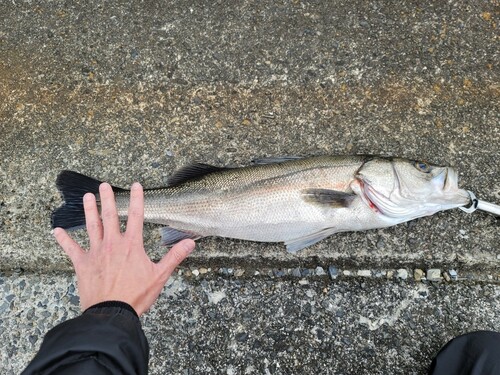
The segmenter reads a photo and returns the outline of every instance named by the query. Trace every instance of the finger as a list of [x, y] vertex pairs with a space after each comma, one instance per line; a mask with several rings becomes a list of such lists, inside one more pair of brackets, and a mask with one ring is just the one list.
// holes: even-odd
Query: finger
[[60, 228], [55, 228], [53, 232], [56, 240], [71, 260], [75, 269], [84, 253], [83, 249], [70, 237], [64, 229]]
[[144, 211], [144, 196], [142, 186], [138, 183], [134, 183], [131, 188], [129, 208], [128, 209], [128, 218], [126, 232], [130, 237], [132, 241], [138, 240], [142, 240], [143, 233]]
[[102, 224], [97, 207], [95, 195], [91, 193], [86, 193], [83, 198], [86, 223], [86, 227], [89, 235], [91, 249], [95, 247], [101, 242], [102, 238]]
[[102, 211], [101, 211], [103, 226], [103, 234], [106, 235], [114, 236], [120, 233], [120, 228], [114, 195], [112, 188], [108, 183], [102, 183], [99, 188]]
[[166, 281], [178, 265], [194, 250], [195, 246], [195, 242], [191, 239], [187, 239], [180, 242], [173, 246], [167, 254], [162, 258], [158, 264], [163, 270], [164, 277]]

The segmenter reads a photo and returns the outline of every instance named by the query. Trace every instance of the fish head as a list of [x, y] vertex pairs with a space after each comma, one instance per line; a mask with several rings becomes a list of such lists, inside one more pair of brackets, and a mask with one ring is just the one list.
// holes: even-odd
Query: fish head
[[370, 207], [388, 217], [404, 219], [404, 221], [423, 216], [431, 215], [439, 211], [467, 205], [470, 200], [468, 192], [458, 188], [458, 174], [452, 167], [443, 167], [429, 164], [425, 162], [398, 158], [387, 159], [381, 158], [374, 158], [363, 164], [357, 174], [357, 178], [361, 184], [363, 194], [362, 198]]

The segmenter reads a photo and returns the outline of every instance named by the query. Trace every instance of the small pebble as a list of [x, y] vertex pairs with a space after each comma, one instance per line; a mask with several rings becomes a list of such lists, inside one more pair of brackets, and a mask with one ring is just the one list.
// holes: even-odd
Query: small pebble
[[192, 273], [195, 277], [199, 276], [200, 273], [199, 270], [195, 269], [193, 271], [192, 269]]
[[137, 50], [133, 49], [130, 52], [130, 57], [133, 59], [135, 59], [139, 57], [139, 52]]
[[316, 266], [315, 272], [316, 276], [322, 276], [326, 275], [326, 273], [322, 267], [318, 266], [317, 268]]
[[309, 283], [310, 282], [306, 279], [302, 279], [297, 282], [301, 285], [308, 285]]
[[427, 279], [432, 282], [441, 281], [441, 270], [439, 269], [428, 269], [427, 272]]
[[69, 301], [72, 305], [77, 306], [79, 306], [80, 302], [80, 300], [79, 296], [75, 295], [74, 295], [70, 297]]
[[382, 277], [387, 275], [387, 272], [385, 271], [377, 271], [375, 275], [378, 278]]
[[291, 273], [292, 276], [297, 277], [302, 277], [300, 268], [294, 268]]
[[344, 270], [343, 273], [344, 276], [350, 276], [351, 275], [351, 271], [347, 270]]
[[2, 313], [7, 310], [8, 310], [9, 306], [10, 306], [8, 302], [4, 301], [1, 305], [0, 303], [0, 313]]
[[305, 293], [307, 297], [312, 298], [315, 296], [315, 293], [311, 290], [310, 289], [305, 292]]
[[444, 271], [446, 272], [443, 272], [443, 278], [444, 278], [446, 282], [450, 282], [451, 280], [451, 278], [448, 272]]
[[[243, 276], [245, 272], [245, 270], [243, 269], [236, 269], [234, 273], [234, 276], [239, 277]], [[257, 270], [256, 272], [258, 272]]]
[[397, 278], [404, 280], [406, 280], [408, 277], [408, 271], [405, 269], [398, 269], [397, 272]]
[[424, 276], [424, 271], [421, 269], [415, 269], [414, 272], [414, 277], [415, 281], [420, 282]]
[[376, 244], [377, 248], [381, 249], [384, 248], [385, 244], [385, 242], [384, 238], [380, 236]]
[[367, 277], [371, 277], [372, 275], [371, 271], [369, 270], [358, 270], [357, 273], [358, 276]]
[[249, 336], [247, 332], [241, 332], [236, 335], [236, 340], [239, 342], [243, 342], [247, 341], [247, 340]]
[[333, 280], [337, 278], [338, 274], [338, 270], [337, 268], [333, 266], [329, 266], [328, 268], [328, 272], [331, 279]]
[[202, 267], [199, 269], [199, 273], [202, 274], [206, 274], [208, 271], [206, 268]]
[[457, 280], [458, 276], [458, 274], [456, 270], [452, 269], [451, 268], [448, 272], [450, 276], [453, 280]]
[[284, 271], [279, 269], [275, 269], [273, 270], [274, 276], [279, 277], [281, 277], [285, 275]]
[[394, 275], [394, 271], [393, 270], [389, 270], [386, 275], [387, 279], [392, 279]]

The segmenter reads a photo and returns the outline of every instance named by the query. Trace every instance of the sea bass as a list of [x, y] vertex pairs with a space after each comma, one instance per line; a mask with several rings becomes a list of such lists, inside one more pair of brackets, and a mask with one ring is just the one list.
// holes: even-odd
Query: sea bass
[[[387, 227], [445, 210], [467, 205], [470, 201], [468, 191], [458, 188], [457, 174], [453, 168], [431, 165], [424, 162], [405, 159], [370, 156], [318, 156], [306, 158], [278, 158], [260, 159], [250, 166], [238, 168], [225, 168], [202, 164], [195, 164], [182, 168], [171, 176], [165, 188], [144, 189], [145, 221], [165, 225], [161, 228], [162, 244], [170, 246], [185, 238], [197, 239], [208, 236], [217, 236], [264, 242], [283, 242], [289, 252], [295, 252], [338, 232], [366, 230]], [[75, 172], [64, 171], [58, 176], [57, 186], [66, 202], [52, 214], [52, 227], [75, 229], [85, 225], [82, 197], [87, 192], [98, 193], [99, 181]], [[126, 219], [129, 200], [129, 190], [114, 187], [116, 203], [120, 219]]]

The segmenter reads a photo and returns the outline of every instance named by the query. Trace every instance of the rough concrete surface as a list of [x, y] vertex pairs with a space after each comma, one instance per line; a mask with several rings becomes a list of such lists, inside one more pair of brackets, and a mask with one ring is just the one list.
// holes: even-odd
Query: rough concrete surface
[[[29, 294], [13, 298], [5, 288], [0, 296], [2, 332], [10, 372], [19, 370], [36, 349], [46, 328], [77, 312], [62, 296], [68, 287], [70, 265], [50, 236], [50, 212], [61, 203], [53, 182], [61, 169], [71, 169], [126, 187], [136, 180], [148, 187], [162, 186], [172, 171], [192, 161], [237, 166], [263, 156], [338, 154], [374, 154], [402, 156], [458, 167], [462, 185], [486, 201], [500, 202], [499, 153], [499, 9], [497, 1], [404, 2], [326, 1], [237, 2], [157, 1], [54, 1], [42, 3], [18, 0], [0, 3], [0, 265], [3, 286], [17, 287], [23, 280]], [[457, 284], [439, 284], [424, 300], [415, 297], [423, 286], [368, 278], [365, 286], [351, 277], [331, 285], [324, 281], [312, 281], [313, 298], [304, 294], [304, 287], [287, 279], [247, 276], [240, 281], [214, 275], [207, 278], [208, 287], [191, 278], [180, 282], [187, 291], [170, 300], [166, 294], [144, 321], [153, 348], [153, 373], [162, 373], [162, 362], [173, 373], [202, 373], [205, 368], [224, 373], [290, 373], [305, 372], [356, 373], [355, 364], [364, 372], [385, 373], [393, 363], [404, 373], [424, 373], [424, 363], [451, 336], [476, 328], [500, 329], [497, 285], [500, 261], [499, 221], [490, 215], [454, 210], [387, 229], [336, 235], [292, 256], [279, 244], [262, 244], [226, 239], [203, 239], [187, 264], [192, 267], [287, 268], [333, 265], [354, 270], [399, 269], [423, 268], [454, 269], [476, 275]], [[341, 316], [332, 320], [327, 309], [305, 318], [301, 314], [310, 297], [320, 306], [328, 296], [336, 311], [344, 303], [346, 320]], [[361, 307], [370, 321], [401, 307], [401, 312], [372, 332], [357, 320]], [[165, 250], [158, 245], [157, 227], [148, 225], [145, 233], [148, 252], [157, 260]], [[227, 297], [213, 306], [203, 298], [206, 289], [216, 287]], [[447, 320], [434, 312], [452, 303]], [[253, 327], [242, 344], [233, 335]], [[409, 329], [404, 314], [414, 315], [416, 329]], [[48, 285], [47, 295], [34, 293], [41, 282]], [[81, 231], [74, 235], [85, 244], [85, 232]], [[242, 311], [246, 308], [252, 312], [248, 321]], [[484, 311], [473, 307], [485, 303]], [[290, 330], [297, 323], [300, 331]]]
[[[467, 331], [498, 329], [500, 286], [480, 283], [428, 284], [405, 281], [341, 277], [333, 282], [326, 278], [272, 278], [259, 276], [227, 278], [212, 272], [199, 277], [173, 277], [156, 305], [142, 320], [146, 334], [152, 343], [150, 367], [150, 374], [310, 374], [314, 373], [337, 374], [424, 374], [440, 347], [453, 337]], [[5, 367], [1, 374], [17, 374], [30, 359], [40, 344], [46, 329], [77, 314], [78, 305], [73, 278], [69, 276], [31, 274], [0, 279], [0, 286], [10, 301], [0, 306], [2, 315], [0, 357]]]

